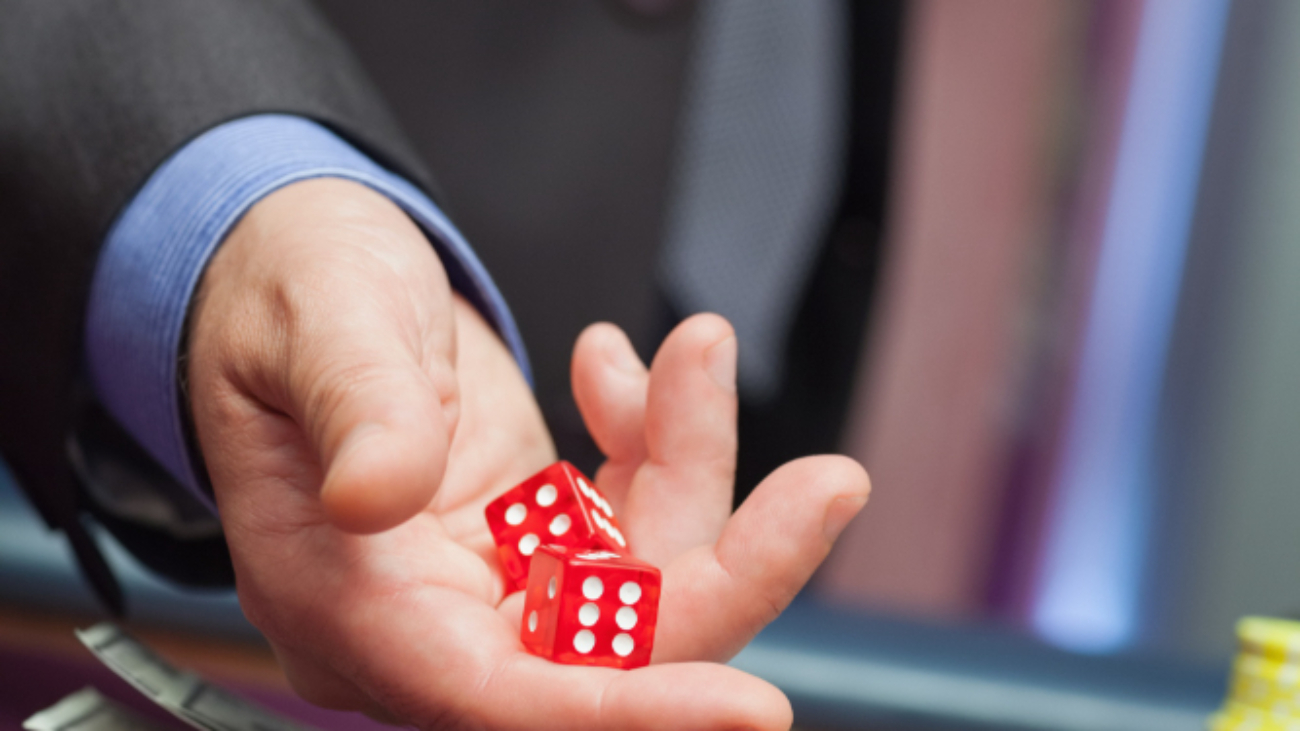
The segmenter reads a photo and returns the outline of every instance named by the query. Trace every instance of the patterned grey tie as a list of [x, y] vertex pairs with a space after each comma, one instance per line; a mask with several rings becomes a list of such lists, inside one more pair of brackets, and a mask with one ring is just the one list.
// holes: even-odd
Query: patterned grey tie
[[684, 313], [711, 311], [725, 315], [737, 329], [740, 353], [739, 382], [747, 397], [761, 401], [776, 395], [783, 374], [783, 349], [802, 289], [833, 207], [842, 170], [848, 102], [848, 9], [841, 0], [709, 0], [699, 4], [698, 40], [687, 92], [660, 269], [661, 284], [676, 307]]

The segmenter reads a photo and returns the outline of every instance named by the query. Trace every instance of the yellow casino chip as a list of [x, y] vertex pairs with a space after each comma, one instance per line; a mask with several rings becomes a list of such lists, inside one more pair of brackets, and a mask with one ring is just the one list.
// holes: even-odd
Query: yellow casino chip
[[1228, 695], [1222, 708], [1207, 720], [1208, 731], [1300, 731], [1300, 622], [1260, 617], [1246, 617], [1238, 623], [1239, 652], [1233, 663]]
[[1280, 663], [1300, 663], [1300, 622], [1282, 619], [1259, 617], [1246, 617], [1239, 621], [1236, 629], [1243, 652]]

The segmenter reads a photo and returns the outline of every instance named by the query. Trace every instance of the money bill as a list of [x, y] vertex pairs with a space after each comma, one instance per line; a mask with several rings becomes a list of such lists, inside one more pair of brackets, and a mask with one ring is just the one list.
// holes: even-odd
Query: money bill
[[22, 724], [25, 731], [169, 731], [163, 727], [97, 692], [94, 688], [87, 687], [68, 696], [49, 708], [33, 715]]
[[192, 726], [210, 731], [311, 731], [309, 727], [292, 722], [204, 680], [195, 674], [175, 667], [115, 625], [107, 622], [77, 632], [78, 639], [102, 662], [152, 701]]

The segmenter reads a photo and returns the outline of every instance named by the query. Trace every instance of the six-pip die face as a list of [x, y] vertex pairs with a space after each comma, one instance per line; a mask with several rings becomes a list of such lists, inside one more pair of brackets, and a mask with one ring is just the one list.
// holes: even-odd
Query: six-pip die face
[[653, 647], [661, 585], [660, 571], [648, 563], [609, 551], [544, 545], [534, 555], [526, 591], [521, 640], [530, 653], [564, 664], [597, 665], [626, 669], [648, 665]]
[[608, 501], [590, 481], [569, 463], [562, 461], [545, 468], [486, 506], [485, 515], [498, 550], [504, 571], [514, 589], [522, 589], [527, 581], [531, 558], [538, 547], [547, 544], [619, 551], [626, 550], [627, 542]]

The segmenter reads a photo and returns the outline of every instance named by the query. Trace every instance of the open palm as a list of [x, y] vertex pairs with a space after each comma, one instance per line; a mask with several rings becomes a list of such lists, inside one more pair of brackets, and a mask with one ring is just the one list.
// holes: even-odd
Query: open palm
[[508, 595], [482, 511], [488, 501], [555, 459], [554, 451], [528, 388], [503, 345], [472, 309], [449, 292], [441, 266], [409, 222], [377, 196], [333, 181], [272, 195], [236, 230], [208, 273], [195, 322], [189, 377], [196, 427], [216, 492], [246, 612], [272, 643], [295, 689], [314, 702], [433, 728], [786, 728], [790, 707], [779, 690], [722, 664], [782, 609], [823, 558], [837, 532], [866, 499], [866, 476], [850, 461], [826, 457], [800, 461], [779, 470], [729, 519], [735, 448], [734, 337], [720, 317], [696, 317], [673, 332], [647, 373], [616, 328], [596, 325], [581, 337], [574, 358], [574, 389], [593, 436], [609, 458], [596, 480], [615, 507], [636, 555], [662, 567], [664, 584], [653, 665], [632, 671], [557, 665], [525, 653], [518, 639], [522, 594]]

